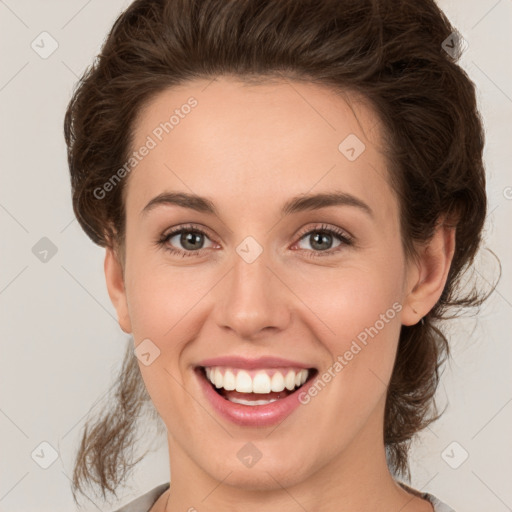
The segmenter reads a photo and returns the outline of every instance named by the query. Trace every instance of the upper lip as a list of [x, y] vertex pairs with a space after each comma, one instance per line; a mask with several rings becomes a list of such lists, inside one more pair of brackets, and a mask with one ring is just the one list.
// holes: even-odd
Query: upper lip
[[263, 356], [255, 359], [251, 359], [239, 356], [219, 356], [221, 357], [210, 358], [200, 361], [197, 365], [202, 367], [223, 366], [244, 369], [273, 368], [282, 367], [294, 367], [308, 369], [313, 368], [313, 366], [309, 364], [305, 364], [294, 360], [271, 356]]

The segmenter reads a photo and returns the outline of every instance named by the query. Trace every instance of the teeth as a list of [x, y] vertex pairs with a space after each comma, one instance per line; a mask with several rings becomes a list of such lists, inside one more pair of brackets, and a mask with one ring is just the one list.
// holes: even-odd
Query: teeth
[[258, 372], [252, 381], [252, 387], [251, 391], [255, 393], [259, 393], [263, 394], [271, 392], [271, 379], [266, 373], [262, 372]]
[[218, 368], [215, 369], [214, 379], [214, 383], [217, 388], [221, 388], [223, 384], [223, 378], [222, 374]]
[[288, 390], [293, 390], [295, 387], [295, 372], [291, 371], [289, 371], [286, 376], [285, 379], [285, 385]]
[[[248, 371], [239, 369], [229, 368], [223, 368], [224, 372], [218, 367], [206, 367], [206, 375], [209, 381], [217, 388], [222, 388], [229, 391], [234, 390], [245, 393], [249, 393], [266, 394], [272, 392], [279, 392], [285, 389], [292, 391], [297, 387], [301, 386], [308, 379], [309, 372], [306, 368], [299, 371], [289, 370], [285, 373], [279, 370], [275, 371], [271, 377], [266, 370], [257, 371], [252, 377]], [[253, 401], [250, 404], [261, 405]]]
[[[249, 393], [253, 392], [253, 384], [252, 380], [248, 372], [241, 370], [243, 371], [239, 371], [236, 377], [236, 388], [235, 386], [236, 391], [241, 392]], [[217, 368], [217, 372], [220, 373], [220, 372]], [[222, 387], [222, 384], [218, 387]]]
[[228, 370], [224, 373], [223, 384], [223, 388], [226, 390], [235, 390], [236, 386], [236, 378], [232, 371]]
[[252, 406], [261, 405], [265, 405], [275, 401], [277, 401], [277, 399], [264, 400], [246, 400], [238, 398], [232, 397], [228, 397], [228, 400], [234, 403], [238, 403], [239, 404]]
[[285, 387], [285, 383], [283, 375], [280, 372], [276, 372], [272, 378], [271, 385], [271, 390], [274, 392], [278, 392], [283, 391]]

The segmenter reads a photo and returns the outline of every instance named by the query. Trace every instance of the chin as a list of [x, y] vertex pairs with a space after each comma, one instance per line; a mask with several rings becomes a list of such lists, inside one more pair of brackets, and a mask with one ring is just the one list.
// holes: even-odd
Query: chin
[[[254, 467], [250, 469], [235, 469], [223, 482], [223, 484], [245, 491], [254, 491], [267, 492], [275, 490], [282, 490], [283, 487], [288, 488], [300, 483], [304, 479], [291, 467], [278, 467], [272, 466], [268, 468], [262, 467], [258, 469]], [[222, 481], [226, 474], [218, 475], [218, 480]]]

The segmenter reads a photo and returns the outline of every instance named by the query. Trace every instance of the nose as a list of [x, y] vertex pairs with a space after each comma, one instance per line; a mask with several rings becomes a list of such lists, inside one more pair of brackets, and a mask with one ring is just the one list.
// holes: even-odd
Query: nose
[[233, 267], [223, 280], [222, 285], [219, 287], [215, 309], [215, 320], [220, 328], [231, 331], [240, 339], [252, 340], [264, 336], [268, 336], [271, 331], [280, 332], [288, 327], [291, 317], [291, 302], [292, 293], [275, 270], [270, 267], [264, 251], [255, 261], [249, 263], [236, 254]]

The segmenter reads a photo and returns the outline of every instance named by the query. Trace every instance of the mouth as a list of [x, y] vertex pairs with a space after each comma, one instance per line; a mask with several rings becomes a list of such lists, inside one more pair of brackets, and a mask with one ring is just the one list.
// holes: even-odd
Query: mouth
[[274, 402], [278, 402], [298, 393], [300, 389], [307, 386], [318, 374], [317, 368], [295, 368], [291, 367], [252, 369], [248, 370], [222, 366], [197, 366], [196, 371], [202, 380], [220, 397], [227, 402], [253, 408], [259, 409]]

